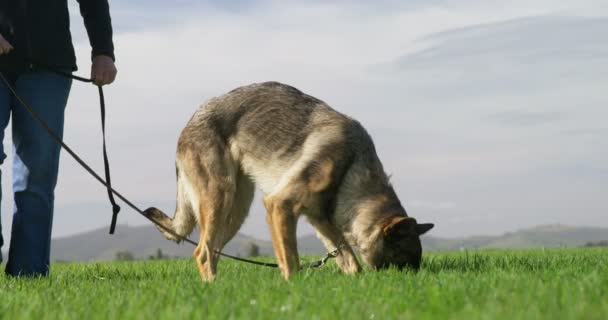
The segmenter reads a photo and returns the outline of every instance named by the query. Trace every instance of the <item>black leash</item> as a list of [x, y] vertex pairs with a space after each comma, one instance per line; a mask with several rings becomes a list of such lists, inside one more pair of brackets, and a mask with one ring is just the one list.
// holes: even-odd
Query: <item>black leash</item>
[[[327, 253], [327, 255], [322, 259], [308, 264], [303, 268], [316, 268], [323, 267], [329, 259], [335, 258], [339, 255], [340, 251], [343, 247], [343, 245], [341, 245], [333, 251]], [[221, 255], [235, 260], [249, 263], [267, 267], [277, 268], [280, 266], [275, 263], [268, 263], [251, 260], [239, 257], [226, 254], [216, 250], [215, 252]]]
[[[38, 123], [43, 126], [52, 138], [67, 152], [90, 174], [100, 183], [106, 187], [113, 210], [113, 214], [110, 229], [110, 234], [114, 234], [118, 211], [119, 212], [121, 208], [115, 203], [114, 194], [121, 200], [138, 213], [151, 222], [168, 233], [177, 238], [198, 247], [198, 243], [186, 237], [177, 234], [172, 230], [159, 223], [113, 188], [112, 189], [110, 178], [110, 168], [106, 150], [105, 133], [105, 101], [102, 87], [97, 85], [100, 99], [103, 142], [104, 166], [106, 179], [105, 181], [83, 160], [73, 151], [28, 104], [19, 96], [14, 88], [2, 72], [0, 72], [0, 77], [9, 90], [17, 100]], [[341, 245], [333, 251], [328, 253], [323, 259], [308, 264], [305, 268], [315, 268], [324, 266], [329, 259], [337, 257], [342, 249], [343, 245]], [[278, 268], [278, 264], [261, 262], [238, 257], [226, 254], [218, 250], [213, 250], [219, 255], [236, 260], [267, 267]], [[73, 75], [62, 71], [45, 68], [45, 69], [75, 80], [87, 83], [93, 83], [93, 80]]]

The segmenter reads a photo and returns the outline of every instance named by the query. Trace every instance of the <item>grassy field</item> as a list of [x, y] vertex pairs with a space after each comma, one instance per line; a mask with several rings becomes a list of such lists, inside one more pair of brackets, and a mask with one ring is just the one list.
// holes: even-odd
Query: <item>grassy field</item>
[[0, 318], [5, 319], [175, 319], [454, 319], [606, 319], [608, 315], [608, 249], [554, 249], [550, 250], [504, 251], [478, 251], [426, 254], [422, 270], [417, 273], [392, 271], [368, 272], [355, 276], [342, 275], [333, 262], [323, 269], [300, 272], [291, 282], [284, 282], [277, 271], [226, 260], [220, 262], [218, 280], [212, 284], [201, 284], [193, 260], [53, 264], [52, 277], [41, 279], [14, 279], [0, 276]]

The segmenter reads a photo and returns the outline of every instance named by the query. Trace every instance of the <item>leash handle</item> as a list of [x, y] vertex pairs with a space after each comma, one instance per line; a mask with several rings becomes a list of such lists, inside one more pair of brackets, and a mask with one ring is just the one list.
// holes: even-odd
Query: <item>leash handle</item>
[[[116, 227], [118, 214], [122, 208], [116, 203], [111, 183], [111, 177], [109, 161], [107, 153], [106, 140], [105, 120], [106, 116], [105, 99], [102, 86], [96, 85], [98, 89], [99, 101], [100, 101], [101, 123], [102, 133], [104, 169], [106, 183], [104, 184], [107, 190], [108, 198], [112, 206], [112, 216], [110, 226], [109, 234], [114, 234]], [[81, 82], [88, 83], [93, 83], [92, 79], [81, 77], [76, 75], [52, 68], [45, 67], [44, 69]]]
[[119, 213], [121, 209], [119, 205], [116, 202], [112, 190], [111, 178], [109, 161], [107, 153], [106, 142], [105, 120], [106, 116], [105, 103], [105, 99], [102, 86], [98, 85], [97, 84], [100, 102], [101, 122], [102, 131], [103, 147], [103, 154], [104, 166], [106, 182], [107, 182], [106, 187], [109, 200], [112, 206], [112, 210], [113, 212], [110, 227], [109, 234], [114, 234], [116, 226], [118, 213]]
[[[116, 203], [112, 189], [110, 168], [108, 156], [107, 154], [106, 139], [105, 120], [106, 116], [105, 99], [103, 89], [101, 85], [96, 85], [98, 89], [99, 100], [100, 102], [101, 122], [103, 150], [104, 170], [106, 183], [104, 184], [107, 190], [108, 198], [112, 206], [112, 216], [110, 226], [109, 234], [114, 234], [115, 232], [117, 221], [117, 216], [121, 209], [121, 207]], [[81, 82], [88, 83], [93, 83], [92, 79], [82, 77], [56, 69], [46, 67], [44, 69]]]

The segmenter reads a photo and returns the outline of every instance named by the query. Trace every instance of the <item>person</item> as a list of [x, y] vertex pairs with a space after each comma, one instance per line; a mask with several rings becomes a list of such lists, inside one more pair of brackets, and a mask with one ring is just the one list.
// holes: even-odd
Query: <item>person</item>
[[[74, 49], [69, 28], [69, 16], [67, 0], [12, 0], [0, 2], [0, 71], [16, 90], [19, 96], [40, 115], [59, 136], [63, 135], [64, 113], [72, 83], [71, 79], [53, 71], [73, 72], [77, 70]], [[9, 250], [5, 273], [12, 276], [45, 276], [49, 274], [50, 256], [50, 246], [54, 201], [54, 190], [57, 182], [60, 146], [30, 114], [18, 102], [4, 83], [0, 80], [0, 139], [4, 140], [4, 131], [12, 115], [14, 210]], [[84, 21], [92, 51], [91, 77], [96, 85], [112, 84], [117, 73], [114, 61], [114, 49], [108, 0], [79, 0], [80, 11]], [[0, 144], [0, 165], [4, 162], [7, 155]], [[0, 230], [0, 248], [5, 244]]]

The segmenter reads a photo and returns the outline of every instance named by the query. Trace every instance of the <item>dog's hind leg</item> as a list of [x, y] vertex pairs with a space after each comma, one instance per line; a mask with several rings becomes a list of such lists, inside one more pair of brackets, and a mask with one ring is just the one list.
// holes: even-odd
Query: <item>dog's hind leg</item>
[[223, 233], [223, 238], [220, 250], [233, 238], [241, 227], [247, 216], [255, 193], [255, 185], [251, 179], [241, 171], [238, 172], [237, 179], [236, 191], [235, 193], [232, 208], [229, 214], [225, 218], [224, 227], [225, 225], [225, 230]]
[[236, 234], [242, 225], [248, 213], [254, 195], [255, 187], [250, 178], [239, 172], [236, 185], [236, 190], [232, 195], [232, 200], [224, 197], [231, 197], [230, 192], [223, 195], [225, 202], [231, 202], [231, 207], [228, 214], [217, 215], [210, 213], [218, 210], [211, 207], [202, 207], [200, 216], [204, 218], [200, 223], [201, 235], [199, 245], [195, 250], [194, 254], [201, 276], [204, 281], [212, 281], [215, 277], [217, 270], [217, 264], [220, 258], [218, 254], [223, 248]]
[[224, 149], [216, 146], [203, 154], [195, 156], [194, 174], [188, 177], [192, 180], [193, 190], [197, 191], [198, 198], [195, 212], [200, 228], [200, 239], [194, 255], [201, 277], [205, 281], [214, 281], [217, 272], [218, 254], [222, 247], [228, 230], [225, 223], [234, 206], [236, 187], [237, 170], [229, 154], [223, 153]]
[[221, 207], [202, 205], [199, 214], [200, 218], [201, 234], [199, 245], [195, 251], [195, 257], [201, 276], [204, 281], [210, 281], [214, 280], [217, 270], [217, 266], [220, 257], [219, 254], [225, 245], [231, 240], [241, 227], [248, 213], [254, 194], [255, 188], [253, 183], [250, 178], [239, 172], [236, 178], [236, 185], [230, 184], [226, 184], [222, 187], [218, 187], [217, 190], [224, 190], [213, 196], [214, 200], [209, 199], [209, 203], [220, 204]]
[[236, 186], [229, 183], [223, 183], [219, 181], [207, 183], [212, 188], [207, 190], [201, 198], [204, 199], [201, 203], [199, 211], [200, 239], [199, 244], [194, 251], [194, 255], [201, 277], [203, 281], [214, 281], [217, 271], [217, 265], [219, 261], [219, 253], [223, 248], [234, 236], [238, 232], [248, 213], [254, 194], [255, 189], [252, 181], [246, 176], [239, 172], [236, 182]]

